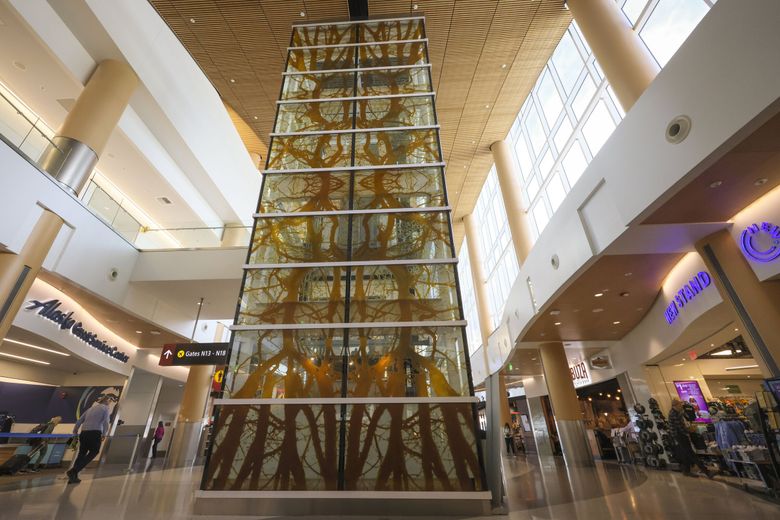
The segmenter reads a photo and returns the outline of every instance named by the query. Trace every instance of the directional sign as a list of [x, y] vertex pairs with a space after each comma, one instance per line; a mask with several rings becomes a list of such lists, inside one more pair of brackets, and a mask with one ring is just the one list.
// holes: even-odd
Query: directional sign
[[160, 366], [179, 366], [202, 365], [224, 365], [227, 361], [228, 343], [191, 343], [187, 344], [166, 344], [163, 348], [159, 363]]

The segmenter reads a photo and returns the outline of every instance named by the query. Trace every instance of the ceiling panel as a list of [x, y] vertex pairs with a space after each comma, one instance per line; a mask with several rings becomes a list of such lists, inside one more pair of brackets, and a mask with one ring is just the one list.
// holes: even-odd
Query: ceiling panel
[[[425, 15], [433, 82], [437, 95], [437, 106], [444, 157], [448, 164], [447, 181], [457, 244], [463, 235], [462, 217], [471, 212], [492, 163], [490, 144], [506, 136], [522, 104], [571, 20], [562, 0], [369, 0], [369, 16], [374, 17], [411, 14]], [[304, 21], [345, 20], [349, 17], [347, 0], [149, 0], [185, 46], [224, 99], [266, 144], [273, 125], [275, 109], [292, 23]]]

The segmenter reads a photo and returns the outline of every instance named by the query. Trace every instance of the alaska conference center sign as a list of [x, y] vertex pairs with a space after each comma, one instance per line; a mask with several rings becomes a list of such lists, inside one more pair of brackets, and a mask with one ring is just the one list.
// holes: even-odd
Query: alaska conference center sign
[[58, 325], [60, 329], [70, 331], [71, 334], [88, 345], [125, 364], [129, 359], [128, 355], [123, 352], [119, 351], [117, 347], [110, 345], [99, 338], [97, 334], [85, 329], [82, 322], [73, 317], [74, 312], [68, 312], [57, 310], [62, 303], [57, 299], [52, 299], [45, 302], [37, 300], [30, 300], [24, 310], [31, 311], [36, 311], [39, 316], [52, 322]]
[[203, 365], [226, 365], [229, 343], [186, 343], [184, 344], [164, 344], [159, 363], [160, 366], [180, 366]]

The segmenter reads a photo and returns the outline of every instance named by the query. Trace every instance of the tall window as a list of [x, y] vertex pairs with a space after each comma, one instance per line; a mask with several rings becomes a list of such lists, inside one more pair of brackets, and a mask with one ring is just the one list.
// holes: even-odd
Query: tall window
[[494, 166], [490, 171], [476, 204], [474, 212], [479, 225], [480, 249], [486, 277], [492, 324], [494, 329], [500, 320], [509, 291], [519, 271], [519, 267], [512, 242], [505, 209], [499, 187]]
[[469, 255], [469, 248], [467, 242], [464, 240], [458, 256], [458, 275], [461, 287], [461, 294], [464, 316], [468, 324], [466, 329], [469, 355], [473, 354], [480, 346], [482, 342], [481, 331], [477, 309], [477, 305]]

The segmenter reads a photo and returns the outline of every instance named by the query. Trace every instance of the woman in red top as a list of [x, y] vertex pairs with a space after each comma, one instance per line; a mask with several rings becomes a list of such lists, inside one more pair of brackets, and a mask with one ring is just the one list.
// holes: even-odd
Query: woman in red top
[[152, 452], [153, 458], [157, 458], [157, 448], [158, 444], [162, 441], [165, 432], [163, 422], [159, 421], [154, 433], [154, 439], [152, 447]]

